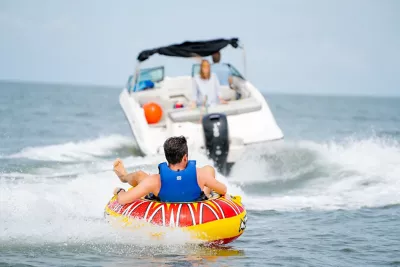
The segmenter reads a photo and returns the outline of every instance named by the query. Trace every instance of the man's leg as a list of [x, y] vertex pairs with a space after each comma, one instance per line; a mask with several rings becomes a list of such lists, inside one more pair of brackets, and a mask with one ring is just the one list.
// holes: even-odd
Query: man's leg
[[[215, 171], [214, 167], [210, 166], [211, 165], [207, 165], [203, 167], [202, 168], [204, 172], [209, 174], [210, 175], [215, 178]], [[203, 191], [207, 197], [209, 197], [211, 193], [211, 189], [205, 186], [204, 185]]]
[[137, 186], [141, 181], [149, 176], [148, 174], [140, 170], [132, 173], [130, 173], [122, 177], [120, 177], [120, 179], [122, 182], [130, 184], [132, 186]]
[[132, 186], [136, 186], [144, 179], [148, 177], [148, 174], [140, 170], [135, 172], [131, 173], [128, 174], [123, 164], [122, 160], [118, 159], [114, 162], [114, 171], [121, 181], [121, 182], [130, 184]]

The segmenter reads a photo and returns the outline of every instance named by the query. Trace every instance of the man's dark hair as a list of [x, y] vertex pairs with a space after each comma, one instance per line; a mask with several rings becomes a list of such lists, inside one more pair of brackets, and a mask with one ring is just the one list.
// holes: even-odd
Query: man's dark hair
[[188, 148], [186, 139], [183, 135], [178, 137], [171, 137], [167, 139], [164, 143], [164, 151], [166, 159], [167, 160], [169, 164], [176, 164], [181, 162], [185, 154], [188, 154]]
[[212, 58], [214, 63], [219, 63], [220, 61], [221, 56], [219, 51], [217, 52], [213, 54], [212, 53]]

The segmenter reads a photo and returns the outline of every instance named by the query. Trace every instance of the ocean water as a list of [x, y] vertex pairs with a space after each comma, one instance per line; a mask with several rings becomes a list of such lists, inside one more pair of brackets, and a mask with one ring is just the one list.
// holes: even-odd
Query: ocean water
[[[265, 95], [275, 116], [285, 135], [285, 140], [274, 145], [254, 147], [234, 168], [230, 177], [217, 176], [228, 185], [229, 193], [241, 195], [248, 211], [248, 222], [246, 231], [238, 240], [226, 246], [213, 248], [187, 244], [184, 236], [173, 236], [160, 243], [140, 233], [129, 233], [112, 228], [103, 219], [104, 207], [112, 195], [113, 188], [120, 185], [112, 170], [112, 162], [117, 157], [122, 158], [130, 171], [141, 169], [154, 172], [161, 157], [139, 157], [128, 124], [118, 103], [120, 88], [12, 83], [2, 82], [0, 86], [0, 266], [400, 266], [400, 98], [391, 98]], [[193, 158], [204, 164], [210, 163], [204, 156], [194, 154]]]

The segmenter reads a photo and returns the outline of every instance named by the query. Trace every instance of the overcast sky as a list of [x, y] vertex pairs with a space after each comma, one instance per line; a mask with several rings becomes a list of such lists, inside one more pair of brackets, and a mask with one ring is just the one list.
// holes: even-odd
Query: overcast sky
[[[301, 0], [283, 1], [250, 0], [242, 1], [208, 0], [198, 1], [179, 0], [111, 1], [41, 1], [0, 0], [0, 80], [16, 80], [94, 84], [123, 86], [135, 66], [136, 55], [143, 49], [189, 40], [237, 37], [245, 44], [247, 60], [247, 77], [263, 92], [314, 93], [331, 94], [365, 94], [400, 95], [400, 0]], [[171, 75], [190, 73], [191, 60], [182, 60], [156, 56], [146, 62], [146, 66], [166, 63], [167, 73]], [[241, 52], [228, 48], [223, 54], [223, 61], [233, 63], [242, 71]]]

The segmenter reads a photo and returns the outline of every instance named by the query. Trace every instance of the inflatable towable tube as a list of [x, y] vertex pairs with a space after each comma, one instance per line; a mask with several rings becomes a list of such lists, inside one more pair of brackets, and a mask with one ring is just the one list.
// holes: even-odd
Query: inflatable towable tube
[[185, 232], [189, 233], [190, 239], [196, 241], [208, 244], [226, 244], [233, 241], [243, 234], [246, 227], [247, 218], [247, 214], [239, 196], [231, 196], [230, 199], [223, 196], [216, 195], [207, 200], [197, 202], [179, 203], [166, 203], [142, 198], [128, 204], [120, 205], [115, 196], [109, 201], [105, 208], [105, 216], [107, 220], [114, 219], [122, 221], [124, 226], [138, 229], [150, 225], [159, 227], [150, 235], [162, 236], [166, 232], [178, 228]]

